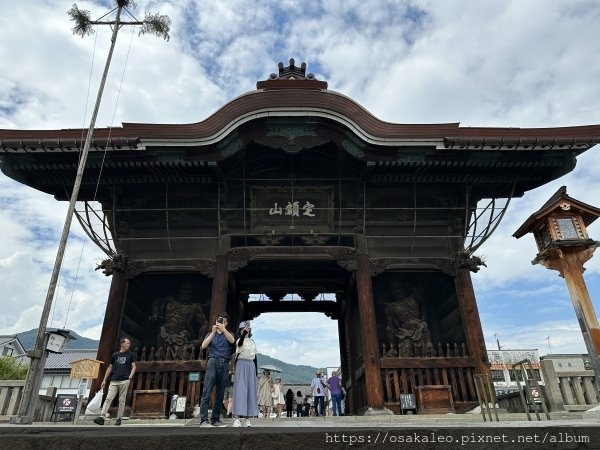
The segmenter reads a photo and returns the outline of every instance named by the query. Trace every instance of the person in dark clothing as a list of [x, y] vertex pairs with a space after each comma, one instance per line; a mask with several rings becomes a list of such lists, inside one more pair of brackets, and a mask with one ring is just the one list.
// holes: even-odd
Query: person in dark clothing
[[293, 413], [293, 409], [294, 395], [293, 391], [290, 389], [288, 389], [285, 395], [286, 416], [288, 417], [292, 417]]
[[301, 391], [297, 391], [296, 398], [296, 409], [297, 417], [301, 417], [304, 415], [303, 412], [303, 397]]
[[[228, 382], [231, 353], [231, 349], [230, 345], [236, 342], [234, 336], [226, 329], [229, 316], [224, 311], [218, 315], [216, 323], [212, 327], [212, 331], [206, 336], [201, 345], [202, 349], [208, 348], [207, 358], [208, 358], [200, 405], [201, 426], [224, 426], [220, 419], [224, 393], [226, 387]], [[213, 406], [210, 423], [208, 417], [208, 403], [212, 390], [216, 387], [215, 402]]]
[[130, 339], [123, 338], [119, 341], [120, 349], [111, 356], [111, 361], [101, 384], [102, 391], [106, 384], [107, 380], [110, 380], [107, 396], [105, 400], [101, 411], [101, 415], [95, 418], [94, 422], [99, 425], [104, 425], [105, 417], [108, 417], [108, 410], [117, 394], [119, 394], [119, 403], [117, 417], [115, 424], [117, 426], [121, 425], [121, 421], [124, 411], [127, 393], [129, 385], [136, 371], [136, 366], [133, 353], [129, 351], [130, 345]]

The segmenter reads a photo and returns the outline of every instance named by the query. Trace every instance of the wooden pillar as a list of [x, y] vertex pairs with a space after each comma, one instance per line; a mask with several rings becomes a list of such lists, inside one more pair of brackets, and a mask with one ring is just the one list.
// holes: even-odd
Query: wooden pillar
[[470, 271], [465, 268], [456, 268], [457, 272], [455, 282], [459, 306], [464, 329], [467, 347], [474, 360], [476, 373], [483, 374], [489, 372], [489, 364], [486, 347], [479, 314], [471, 278]]
[[371, 278], [369, 273], [368, 260], [367, 255], [359, 255], [357, 258], [357, 268], [356, 275], [362, 340], [364, 368], [365, 372], [365, 394], [366, 406], [378, 409], [383, 409], [384, 405], [383, 386], [381, 375], [381, 371], [377, 337], [377, 330]]
[[119, 338], [120, 327], [126, 298], [127, 286], [127, 280], [125, 272], [120, 270], [115, 270], [112, 275], [112, 279], [105, 312], [98, 350], [96, 358], [104, 363], [100, 366], [99, 377], [92, 381], [90, 393], [94, 394], [100, 389], [100, 385], [110, 362], [111, 355], [116, 351]]
[[[347, 312], [347, 307], [345, 307], [339, 311], [338, 320], [338, 331], [342, 377], [343, 385], [346, 389], [347, 394], [344, 400], [344, 412], [347, 416], [351, 412], [353, 403], [350, 399], [350, 394], [353, 390], [348, 388], [354, 386], [352, 378], [352, 372], [349, 354], [349, 335], [350, 329], [349, 324], [349, 320]], [[347, 302], [347, 298], [342, 301]]]
[[345, 353], [345, 366], [342, 358], [344, 383], [347, 388], [347, 396], [345, 400], [345, 414], [349, 415], [356, 413], [357, 396], [356, 368], [354, 363], [356, 358], [352, 352], [353, 348], [356, 352], [358, 348], [355, 331], [352, 326], [354, 319], [353, 315], [354, 309], [352, 305], [352, 297], [349, 290], [345, 293], [344, 304], [344, 311], [339, 315], [342, 319], [343, 333], [339, 335], [340, 341], [340, 349]]
[[[229, 276], [228, 267], [228, 259], [226, 255], [218, 255], [216, 259], [215, 276], [212, 285], [211, 301], [209, 323], [211, 325], [215, 324], [217, 318], [219, 313], [226, 310], [227, 305], [228, 283]], [[234, 319], [229, 319], [232, 324]]]
[[585, 262], [590, 259], [595, 247], [592, 249], [585, 249], [581, 250], [573, 249], [558, 250], [557, 254], [560, 258], [555, 258], [554, 264], [555, 268], [560, 266], [560, 274], [564, 277], [573, 305], [595, 376], [596, 389], [600, 391], [600, 328], [594, 308], [589, 295], [583, 275]]

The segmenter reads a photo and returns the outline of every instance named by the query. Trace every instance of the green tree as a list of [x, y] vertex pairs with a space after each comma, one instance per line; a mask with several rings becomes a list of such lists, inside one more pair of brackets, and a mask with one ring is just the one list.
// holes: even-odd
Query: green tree
[[0, 380], [25, 380], [27, 375], [28, 366], [11, 357], [2, 356], [0, 359]]

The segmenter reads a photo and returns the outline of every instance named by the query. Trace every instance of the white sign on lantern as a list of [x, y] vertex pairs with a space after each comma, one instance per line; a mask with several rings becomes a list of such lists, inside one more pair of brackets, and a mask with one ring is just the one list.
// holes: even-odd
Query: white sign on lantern
[[56, 353], [61, 353], [64, 345], [68, 339], [66, 337], [60, 334], [50, 333], [48, 337], [48, 340], [46, 348], [49, 351]]

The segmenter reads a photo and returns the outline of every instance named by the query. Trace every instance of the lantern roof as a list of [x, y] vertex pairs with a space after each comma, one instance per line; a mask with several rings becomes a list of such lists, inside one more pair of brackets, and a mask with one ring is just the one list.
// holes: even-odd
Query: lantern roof
[[559, 211], [563, 216], [565, 211], [569, 211], [573, 214], [581, 216], [586, 227], [596, 220], [600, 215], [600, 209], [575, 199], [567, 195], [567, 191], [566, 186], [561, 186], [551, 198], [536, 212], [531, 215], [519, 228], [512, 237], [519, 238], [535, 229], [539, 223], [543, 221], [549, 216]]

